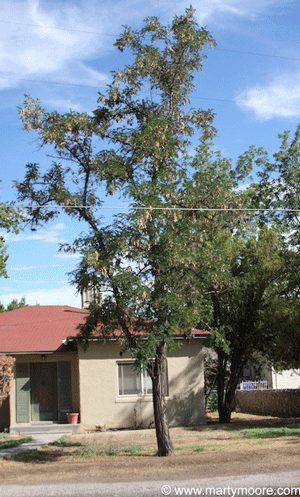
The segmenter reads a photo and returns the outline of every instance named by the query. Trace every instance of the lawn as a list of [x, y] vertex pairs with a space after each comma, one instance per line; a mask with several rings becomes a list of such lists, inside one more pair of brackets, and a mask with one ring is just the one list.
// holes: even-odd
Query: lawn
[[43, 448], [0, 460], [0, 477], [9, 482], [26, 482], [36, 483], [44, 481], [75, 481], [83, 476], [96, 481], [129, 480], [190, 477], [211, 476], [226, 474], [240, 474], [252, 472], [272, 471], [277, 468], [298, 469], [300, 448], [300, 419], [284, 419], [234, 414], [231, 425], [219, 425], [215, 415], [210, 416], [207, 425], [185, 428], [171, 428], [171, 437], [175, 451], [174, 457], [156, 458], [156, 442], [154, 430], [125, 430], [88, 433], [62, 437], [54, 443]]
[[7, 449], [19, 446], [25, 443], [32, 441], [32, 437], [30, 436], [22, 437], [12, 437], [9, 435], [4, 433], [0, 433], [0, 450]]

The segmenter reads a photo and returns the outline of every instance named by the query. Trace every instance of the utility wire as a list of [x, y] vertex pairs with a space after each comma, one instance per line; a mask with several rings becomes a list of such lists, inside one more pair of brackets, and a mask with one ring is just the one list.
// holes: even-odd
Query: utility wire
[[[99, 36], [107, 36], [117, 38], [120, 34], [116, 34], [103, 32], [84, 30], [75, 29], [71, 28], [66, 28], [50, 26], [35, 24], [18, 22], [5, 20], [0, 20], [0, 23], [32, 27], [43, 29], [48, 29], [65, 31], [81, 33], [98, 35]], [[258, 53], [254, 52], [231, 49], [224, 48], [214, 47], [215, 50], [234, 53], [264, 57], [286, 59], [284, 60], [300, 61], [300, 58], [289, 57], [272, 54]]]
[[[106, 88], [106, 85], [88, 85], [77, 83], [60, 82], [41, 80], [29, 79], [20, 77], [0, 76], [0, 79], [3, 79], [17, 81], [21, 81], [33, 83], [75, 87], [90, 88], [100, 89], [101, 88]], [[50, 29], [83, 33], [107, 36], [117, 37], [118, 35], [110, 33], [97, 32], [97, 31], [80, 30], [69, 28], [65, 28], [41, 25], [18, 22], [4, 20], [0, 20], [0, 23], [13, 24], [46, 29]], [[254, 52], [223, 48], [216, 47], [215, 49], [220, 51], [250, 55], [265, 57], [277, 58], [296, 61], [300, 61], [300, 58], [294, 58], [271, 54], [258, 53]], [[231, 99], [226, 99], [196, 96], [191, 96], [190, 99], [193, 99], [225, 103], [236, 103], [236, 101]], [[282, 109], [299, 109], [299, 107], [290, 107], [283, 105], [276, 105], [275, 108]], [[272, 104], [264, 104], [264, 107], [274, 107]]]
[[0, 76], [0, 79], [5, 79], [19, 81], [24, 81], [34, 83], [48, 84], [59, 85], [64, 85], [77, 87], [94, 88], [106, 88], [106, 85], [88, 85], [72, 83], [62, 82], [48, 81], [42, 80], [38, 80], [23, 78], [17, 78], [5, 76]]
[[300, 61], [300, 58], [295, 58], [277, 55], [271, 54], [258, 53], [246, 51], [242, 51], [238, 50], [230, 49], [215, 47], [214, 49], [221, 51], [236, 53], [250, 55], [264, 57], [277, 58], [295, 61]]
[[[22, 81], [34, 83], [49, 84], [67, 86], [81, 87], [88, 88], [105, 88], [108, 86], [106, 85], [88, 85], [72, 83], [51, 81], [39, 80], [23, 78], [3, 76], [0, 76], [0, 79], [5, 79], [17, 81]], [[208, 97], [194, 96], [190, 96], [190, 99], [206, 100], [219, 102], [230, 103], [235, 103], [235, 100], [225, 99], [212, 98]], [[293, 109], [295, 108], [294, 106]]]
[[157, 210], [181, 211], [185, 211], [208, 212], [229, 212], [236, 211], [240, 212], [244, 211], [257, 212], [300, 212], [300, 209], [271, 208], [203, 208], [196, 208], [168, 206], [163, 207], [129, 206], [95, 206], [77, 205], [69, 206], [71, 205], [59, 206], [51, 205], [46, 206], [32, 205], [18, 205], [14, 204], [13, 206], [7, 206], [7, 208], [21, 208], [44, 209], [61, 209], [65, 210], [70, 209], [77, 209], [100, 210], [127, 210], [131, 209], [140, 210], [148, 210], [152, 211]]
[[31, 27], [35, 27], [43, 29], [49, 29], [67, 31], [82, 33], [89, 34], [101, 35], [106, 36], [117, 37], [118, 35], [110, 33], [98, 32], [97, 31], [81, 30], [70, 28], [66, 28], [50, 26], [36, 24], [17, 22], [5, 20], [0, 20], [0, 23], [4, 23], [8, 24], [26, 26]]
[[[87, 85], [81, 84], [50, 81], [29, 79], [25, 78], [17, 78], [4, 76], [0, 76], [0, 79], [5, 79], [17, 81], [21, 81], [34, 83], [55, 85], [77, 87], [89, 88], [93, 88], [98, 89], [103, 88], [103, 89], [107, 88], [107, 85]], [[216, 102], [227, 103], [231, 103], [238, 104], [235, 100], [230, 99], [226, 99], [206, 97], [199, 96], [195, 95], [195, 96], [191, 95], [189, 100], [202, 100]], [[265, 104], [260, 105], [263, 107], [269, 107], [281, 109], [292, 110], [299, 110], [300, 107], [296, 106], [276, 105], [263, 103]], [[146, 91], [141, 91], [141, 93], [149, 93]]]

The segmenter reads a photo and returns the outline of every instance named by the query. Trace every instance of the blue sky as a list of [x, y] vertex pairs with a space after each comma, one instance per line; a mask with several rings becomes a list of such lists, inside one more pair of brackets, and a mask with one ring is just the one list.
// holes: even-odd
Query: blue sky
[[[97, 92], [102, 91], [110, 80], [110, 70], [122, 68], [126, 61], [126, 54], [120, 54], [113, 44], [125, 24], [138, 28], [142, 26], [143, 19], [150, 15], [158, 16], [163, 23], [169, 22], [175, 14], [180, 15], [191, 3], [177, 0], [153, 1], [114, 0], [80, 1], [66, 0], [0, 1], [0, 70], [1, 184], [0, 200], [15, 200], [12, 182], [23, 178], [26, 162], [36, 162], [46, 165], [50, 163], [44, 152], [38, 149], [34, 134], [24, 132], [16, 109], [24, 102], [24, 93], [40, 99], [44, 107], [64, 112], [70, 109], [89, 112], [96, 108]], [[300, 119], [300, 1], [293, 0], [195, 0], [192, 4], [195, 9], [198, 22], [209, 29], [217, 42], [217, 49], [207, 49], [202, 71], [196, 77], [191, 102], [194, 107], [211, 108], [216, 114], [215, 125], [218, 130], [216, 145], [226, 156], [234, 160], [252, 144], [265, 147], [272, 154], [280, 145], [277, 135], [287, 129], [293, 131]], [[10, 257], [7, 264], [9, 279], [0, 279], [0, 301], [5, 304], [24, 295], [29, 304], [64, 304], [80, 306], [80, 298], [68, 283], [67, 273], [74, 269], [78, 258], [58, 252], [59, 244], [66, 241], [70, 243], [80, 228], [63, 215], [43, 229], [33, 232], [26, 230], [18, 235], [6, 235]], [[103, 212], [107, 219], [113, 214], [109, 209]]]

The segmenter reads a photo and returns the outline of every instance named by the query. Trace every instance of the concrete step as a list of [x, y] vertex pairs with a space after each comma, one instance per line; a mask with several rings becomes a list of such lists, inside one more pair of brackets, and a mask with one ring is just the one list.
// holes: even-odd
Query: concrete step
[[35, 423], [25, 424], [19, 423], [15, 425], [10, 425], [10, 434], [16, 434], [21, 433], [25, 435], [46, 434], [56, 434], [77, 433], [81, 432], [81, 424], [62, 424], [51, 422], [37, 422]]

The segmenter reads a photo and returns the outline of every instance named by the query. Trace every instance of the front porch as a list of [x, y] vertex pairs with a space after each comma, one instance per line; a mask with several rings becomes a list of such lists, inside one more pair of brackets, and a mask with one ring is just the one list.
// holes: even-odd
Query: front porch
[[69, 353], [67, 354], [57, 354], [27, 355], [17, 356], [15, 375], [12, 385], [9, 400], [8, 412], [9, 420], [5, 423], [11, 434], [21, 433], [26, 434], [63, 434], [81, 432], [81, 425], [68, 423], [68, 413], [79, 413], [79, 394], [78, 361], [77, 354]]
[[10, 426], [10, 434], [14, 435], [15, 434], [32, 435], [36, 435], [57, 434], [58, 438], [64, 434], [81, 433], [81, 424], [72, 424], [60, 423], [53, 421], [42, 421], [40, 422], [22, 423], [18, 423]]

